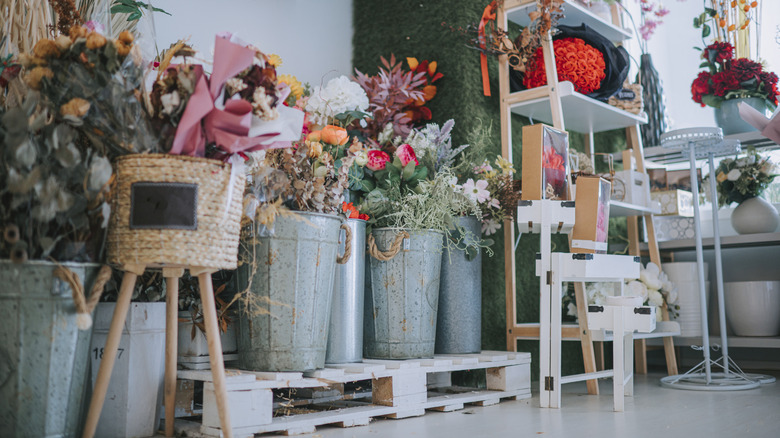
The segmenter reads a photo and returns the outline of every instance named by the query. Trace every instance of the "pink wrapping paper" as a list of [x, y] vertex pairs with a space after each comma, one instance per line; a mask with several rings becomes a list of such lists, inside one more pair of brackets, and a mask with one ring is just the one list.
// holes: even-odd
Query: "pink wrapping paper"
[[[204, 157], [206, 141], [213, 142], [229, 154], [267, 149], [290, 147], [293, 141], [299, 139], [302, 131], [303, 115], [299, 110], [286, 109], [279, 122], [275, 124], [259, 122], [252, 112], [252, 107], [249, 102], [239, 99], [229, 99], [222, 104], [224, 85], [228, 80], [252, 65], [254, 58], [255, 50], [230, 41], [232, 35], [228, 33], [219, 33], [215, 40], [213, 70], [207, 87], [204, 74], [198, 81], [195, 92], [190, 98], [177, 131], [170, 153]], [[286, 86], [280, 87], [282, 102], [289, 92]], [[204, 121], [202, 130], [200, 120]]]

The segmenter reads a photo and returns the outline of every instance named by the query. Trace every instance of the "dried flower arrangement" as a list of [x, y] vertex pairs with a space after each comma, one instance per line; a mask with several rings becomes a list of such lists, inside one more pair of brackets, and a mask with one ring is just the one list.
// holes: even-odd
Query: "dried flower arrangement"
[[40, 91], [55, 117], [76, 127], [88, 140], [92, 147], [112, 157], [128, 153], [155, 150], [157, 142], [149, 127], [145, 110], [139, 99], [144, 72], [142, 62], [138, 54], [132, 55], [134, 36], [128, 32], [120, 34], [116, 40], [110, 41], [98, 32], [75, 26], [70, 29], [68, 36], [60, 35], [55, 40], [43, 39], [36, 44], [32, 54], [20, 54], [20, 61], [28, 69], [25, 79], [30, 87]]
[[68, 123], [51, 118], [46, 108], [40, 105], [35, 93], [29, 93], [22, 106], [10, 109], [4, 113], [0, 109], [0, 141], [5, 152], [0, 156], [0, 221], [5, 236], [0, 244], [0, 258], [9, 258], [19, 263], [30, 259], [48, 259], [75, 261], [102, 261], [102, 243], [110, 208], [107, 200], [112, 172], [110, 161], [91, 147], [80, 132]]
[[464, 28], [450, 29], [463, 34], [468, 38], [468, 45], [487, 55], [499, 56], [506, 55], [510, 66], [520, 72], [525, 72], [527, 63], [534, 58], [543, 38], [550, 32], [555, 32], [555, 26], [557, 22], [563, 15], [562, 5], [564, 0], [539, 0], [535, 9], [529, 13], [530, 24], [522, 30], [516, 38], [512, 39], [506, 30], [500, 28], [495, 21], [497, 8], [503, 7], [503, 2], [493, 1], [486, 7], [480, 22], [476, 24], [471, 24]]

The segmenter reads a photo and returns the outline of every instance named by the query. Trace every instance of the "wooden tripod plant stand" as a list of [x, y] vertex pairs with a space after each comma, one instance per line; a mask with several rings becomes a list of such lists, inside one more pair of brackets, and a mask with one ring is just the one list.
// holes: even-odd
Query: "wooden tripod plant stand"
[[[145, 266], [137, 265], [126, 265], [122, 267], [124, 274], [117, 302], [105, 347], [104, 353], [96, 381], [83, 436], [87, 438], [94, 436], [108, 387], [132, 294], [137, 278], [145, 272]], [[217, 314], [211, 278], [216, 269], [189, 267], [191, 275], [198, 278], [199, 282], [212, 374], [220, 419], [224, 436], [231, 437], [230, 422], [230, 413], [227, 407], [227, 396], [221, 343], [217, 319]], [[165, 380], [164, 385], [165, 425], [165, 437], [174, 437], [174, 416], [177, 376], [178, 304], [178, 283], [186, 268], [180, 267], [163, 267], [162, 272], [167, 284], [166, 310]]]
[[243, 171], [220, 161], [176, 155], [147, 154], [121, 156], [116, 163], [116, 188], [107, 242], [108, 262], [122, 268], [124, 274], [98, 374], [83, 434], [83, 438], [92, 438], [95, 433], [113, 368], [131, 297], [137, 278], [148, 268], [161, 268], [167, 285], [166, 312], [165, 384], [165, 432], [168, 437], [174, 436], [174, 413], [177, 373], [178, 310], [178, 282], [185, 269], [189, 269], [192, 276], [198, 278], [217, 407], [223, 436], [232, 438], [231, 420], [228, 409], [223, 358], [211, 274], [221, 269], [235, 269], [237, 265], [242, 200], [245, 182]]

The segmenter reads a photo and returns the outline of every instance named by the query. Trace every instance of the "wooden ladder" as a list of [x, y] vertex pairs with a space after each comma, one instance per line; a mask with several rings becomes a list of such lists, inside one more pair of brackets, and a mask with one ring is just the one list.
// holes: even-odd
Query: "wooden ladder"
[[[512, 162], [511, 113], [512, 105], [537, 99], [549, 98], [553, 126], [560, 130], [566, 130], [551, 35], [541, 41], [548, 85], [514, 93], [510, 93], [509, 64], [506, 54], [499, 57], [499, 80], [502, 156]], [[505, 287], [506, 307], [507, 351], [517, 351], [517, 339], [522, 338], [539, 338], [540, 323], [518, 324], [516, 306], [515, 226], [512, 220], [504, 222]], [[596, 357], [591, 333], [587, 327], [587, 300], [584, 289], [584, 283], [575, 283], [575, 294], [579, 325], [575, 327], [562, 327], [562, 338], [580, 338], [585, 373], [597, 372]], [[627, 147], [633, 151], [639, 172], [645, 172], [643, 148], [638, 124], [626, 127]], [[644, 216], [648, 237], [650, 261], [662, 266], [651, 213]], [[504, 29], [508, 28], [507, 11], [524, 7], [537, 0], [505, 0], [504, 5], [497, 10], [497, 24]], [[638, 216], [628, 216], [629, 250], [631, 255], [639, 255], [639, 229]], [[664, 337], [664, 345], [668, 374], [673, 375], [678, 374], [673, 337]], [[635, 340], [636, 373], [647, 374], [645, 339]], [[591, 129], [586, 138], [586, 154], [593, 156], [594, 137]], [[597, 379], [587, 381], [588, 394], [599, 394]], [[620, 26], [621, 18], [617, 5], [612, 5], [612, 23]], [[664, 306], [662, 317], [664, 321], [669, 320], [668, 310]], [[598, 345], [600, 354], [602, 346]]]

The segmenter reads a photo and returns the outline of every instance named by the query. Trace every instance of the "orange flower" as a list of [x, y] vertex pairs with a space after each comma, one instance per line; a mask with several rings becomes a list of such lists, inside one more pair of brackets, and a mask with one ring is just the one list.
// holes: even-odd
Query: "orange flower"
[[336, 145], [344, 145], [349, 140], [349, 136], [346, 129], [337, 126], [331, 125], [326, 125], [321, 131], [321, 141], [329, 144]]
[[308, 134], [306, 139], [313, 142], [317, 142], [321, 141], [321, 130], [315, 130], [317, 131], [312, 131]]
[[410, 69], [414, 71], [417, 67], [419, 63], [417, 59], [413, 57], [407, 57], [406, 59]]

